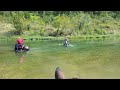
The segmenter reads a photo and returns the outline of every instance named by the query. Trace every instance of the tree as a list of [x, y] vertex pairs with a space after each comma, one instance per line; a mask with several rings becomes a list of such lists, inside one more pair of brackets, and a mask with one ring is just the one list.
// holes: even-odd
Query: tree
[[24, 21], [25, 18], [24, 17], [24, 12], [20, 11], [16, 12], [13, 14], [13, 24], [16, 29], [15, 32], [15, 34], [21, 35], [23, 33], [24, 27], [24, 23], [23, 25]]

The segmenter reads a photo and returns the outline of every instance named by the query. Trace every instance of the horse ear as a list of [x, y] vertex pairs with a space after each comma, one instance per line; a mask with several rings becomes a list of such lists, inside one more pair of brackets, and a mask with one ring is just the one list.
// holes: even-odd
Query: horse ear
[[59, 67], [56, 67], [56, 70], [60, 70]]
[[60, 71], [59, 67], [57, 67], [55, 71], [55, 79], [64, 79], [64, 75], [63, 72]]

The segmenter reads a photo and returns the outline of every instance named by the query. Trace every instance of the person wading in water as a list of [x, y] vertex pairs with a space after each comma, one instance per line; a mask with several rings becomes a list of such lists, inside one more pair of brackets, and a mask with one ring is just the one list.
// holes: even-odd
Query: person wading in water
[[64, 40], [64, 45], [67, 47], [69, 45], [69, 41], [67, 35]]
[[23, 48], [23, 44], [24, 40], [20, 37], [18, 37], [16, 47], [18, 52], [19, 45], [20, 46], [22, 47], [20, 48]]

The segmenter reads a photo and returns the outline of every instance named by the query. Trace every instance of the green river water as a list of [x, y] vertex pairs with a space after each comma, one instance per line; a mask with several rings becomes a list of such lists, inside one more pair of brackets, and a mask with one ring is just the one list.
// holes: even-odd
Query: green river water
[[120, 79], [120, 39], [98, 39], [94, 40], [71, 40], [70, 43], [74, 46], [66, 47], [65, 47], [61, 45], [58, 45], [63, 43], [63, 41], [59, 40], [48, 40], [34, 41], [30, 41], [28, 40], [24, 41], [26, 45], [29, 45], [30, 49], [31, 50], [26, 53], [22, 52], [23, 53], [15, 53], [14, 50], [15, 41], [11, 40], [0, 40], [0, 78], [3, 79], [54, 79], [55, 68], [58, 66], [64, 74], [66, 79], [69, 78], [75, 77], [79, 77], [82, 79]]

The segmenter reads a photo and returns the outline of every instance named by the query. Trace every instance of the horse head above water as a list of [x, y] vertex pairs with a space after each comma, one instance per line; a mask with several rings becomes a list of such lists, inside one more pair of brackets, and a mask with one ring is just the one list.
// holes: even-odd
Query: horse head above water
[[[63, 72], [60, 71], [59, 67], [57, 67], [55, 71], [55, 79], [65, 79]], [[79, 78], [75, 77], [71, 78], [68, 79], [80, 79], [80, 76]], [[78, 76], [79, 76], [79, 75], [78, 74]]]
[[60, 71], [59, 67], [57, 67], [55, 71], [55, 79], [64, 79], [64, 75], [63, 72]]
[[27, 51], [29, 50], [29, 47], [24, 45], [22, 49], [22, 50]]

